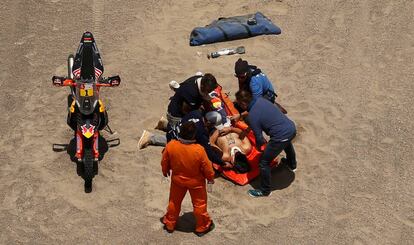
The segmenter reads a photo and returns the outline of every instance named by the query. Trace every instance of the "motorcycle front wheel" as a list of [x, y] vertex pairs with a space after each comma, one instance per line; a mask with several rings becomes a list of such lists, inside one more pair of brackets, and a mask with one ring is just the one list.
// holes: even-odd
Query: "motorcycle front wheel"
[[85, 193], [89, 193], [92, 192], [92, 180], [94, 176], [94, 158], [92, 153], [92, 149], [85, 149], [84, 152], [84, 181], [85, 179], [84, 187]]

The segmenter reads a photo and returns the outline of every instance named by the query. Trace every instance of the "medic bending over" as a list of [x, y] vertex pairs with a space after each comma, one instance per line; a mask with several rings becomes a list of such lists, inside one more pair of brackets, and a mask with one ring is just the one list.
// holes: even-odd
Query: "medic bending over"
[[[167, 113], [167, 119], [168, 121], [166, 130], [167, 132], [166, 136], [168, 142], [172, 139], [176, 138], [175, 132], [177, 132], [176, 128], [177, 126], [185, 115], [185, 111], [181, 109], [186, 106], [189, 107], [189, 111], [198, 110], [202, 106], [203, 102], [208, 101], [214, 98], [215, 94], [214, 90], [219, 86], [216, 79], [213, 75], [208, 73], [201, 75], [198, 73], [197, 75], [189, 78], [183, 82], [179, 84], [178, 88], [174, 89], [175, 93], [170, 99], [168, 106]], [[223, 108], [219, 108], [220, 113], [222, 113], [224, 117], [226, 116], [225, 112]]]

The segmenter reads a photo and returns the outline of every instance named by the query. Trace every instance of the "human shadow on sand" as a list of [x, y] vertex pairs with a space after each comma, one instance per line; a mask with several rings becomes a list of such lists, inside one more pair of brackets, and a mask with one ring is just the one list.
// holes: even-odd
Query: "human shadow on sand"
[[[272, 169], [271, 184], [271, 189], [272, 191], [276, 190], [280, 190], [286, 188], [294, 181], [295, 177], [295, 173], [289, 170], [285, 163], [281, 162], [278, 166]], [[255, 189], [261, 188], [260, 187], [260, 174], [256, 179], [251, 182], [250, 185]]]
[[[193, 212], [187, 212], [185, 213], [179, 217], [175, 230], [176, 231], [178, 231], [188, 233], [194, 233], [195, 231], [196, 222], [195, 219]], [[160, 218], [161, 223], [163, 223], [163, 217]]]

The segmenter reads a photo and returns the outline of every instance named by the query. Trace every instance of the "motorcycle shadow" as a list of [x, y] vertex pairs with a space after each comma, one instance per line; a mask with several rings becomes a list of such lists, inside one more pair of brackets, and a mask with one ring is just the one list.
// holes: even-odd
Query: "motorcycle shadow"
[[[76, 157], [75, 158], [76, 148], [76, 143], [74, 137], [70, 142], [69, 144], [53, 144], [52, 148], [54, 152], [62, 152], [66, 151], [67, 155], [68, 154], [71, 161], [76, 164], [76, 171], [78, 176], [85, 180], [85, 170], [84, 172], [85, 167], [83, 162], [78, 161]], [[94, 175], [95, 177], [98, 173], [98, 162], [94, 162], [93, 165], [93, 169]]]
[[[69, 156], [70, 160], [76, 164], [76, 171], [78, 176], [85, 180], [85, 167], [83, 161], [78, 161], [76, 157], [75, 158], [76, 150], [76, 139], [72, 138], [69, 143], [70, 144], [53, 144], [53, 148], [52, 148], [54, 152], [62, 152], [66, 151], [66, 152]], [[104, 137], [100, 136], [99, 137], [99, 144], [100, 154], [99, 161], [94, 161], [93, 166], [93, 176], [99, 175], [98, 174], [99, 170], [98, 163], [103, 159], [105, 154], [108, 150], [109, 147], [114, 147], [119, 145], [121, 140], [117, 139], [109, 140], [107, 141]]]

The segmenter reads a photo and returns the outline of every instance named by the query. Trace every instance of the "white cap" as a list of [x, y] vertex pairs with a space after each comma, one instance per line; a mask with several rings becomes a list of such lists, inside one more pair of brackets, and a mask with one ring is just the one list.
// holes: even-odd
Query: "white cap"
[[179, 88], [180, 86], [180, 85], [177, 81], [173, 80], [169, 82], [169, 85], [170, 89], [174, 90]]

